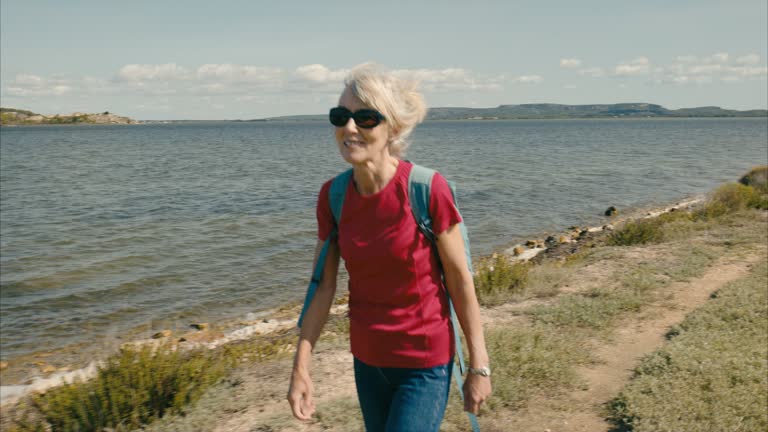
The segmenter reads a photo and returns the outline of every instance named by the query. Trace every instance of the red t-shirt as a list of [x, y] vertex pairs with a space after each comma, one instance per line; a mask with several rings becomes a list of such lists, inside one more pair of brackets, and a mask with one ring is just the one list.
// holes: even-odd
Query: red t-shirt
[[[450, 324], [450, 314], [440, 268], [431, 244], [418, 227], [413, 216], [408, 196], [408, 180], [413, 164], [400, 160], [395, 176], [381, 191], [369, 196], [360, 195], [351, 180], [347, 190], [339, 226], [338, 244], [349, 276], [349, 307], [351, 351], [358, 359], [369, 365], [380, 367], [424, 368], [448, 363], [453, 358], [454, 346]], [[456, 208], [447, 181], [439, 174], [435, 174], [431, 184], [430, 214], [433, 219], [433, 230], [438, 235], [454, 224], [461, 222], [461, 216]], [[330, 180], [322, 186], [317, 204], [318, 236], [322, 241], [329, 235], [334, 223], [329, 203]]]

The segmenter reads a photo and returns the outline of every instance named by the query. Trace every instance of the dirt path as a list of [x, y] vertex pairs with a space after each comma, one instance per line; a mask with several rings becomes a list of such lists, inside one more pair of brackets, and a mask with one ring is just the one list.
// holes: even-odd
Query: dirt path
[[[618, 326], [611, 344], [596, 345], [595, 355], [599, 360], [598, 366], [579, 368], [579, 373], [586, 383], [583, 388], [557, 398], [531, 401], [528, 408], [500, 421], [516, 432], [607, 432], [613, 427], [603, 418], [604, 405], [617, 395], [630, 379], [632, 372], [643, 355], [659, 348], [665, 341], [665, 335], [671, 326], [682, 321], [686, 315], [702, 305], [709, 299], [711, 294], [726, 284], [745, 276], [757, 259], [755, 256], [735, 262], [721, 262], [714, 265], [702, 276], [687, 282], [672, 283], [666, 290], [675, 294], [671, 299], [649, 305], [642, 317], [625, 321]], [[491, 427], [499, 427], [499, 421]]]

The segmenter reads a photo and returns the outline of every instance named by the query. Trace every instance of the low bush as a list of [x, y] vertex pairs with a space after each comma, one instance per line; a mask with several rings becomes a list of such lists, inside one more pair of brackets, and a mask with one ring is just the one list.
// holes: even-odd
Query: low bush
[[140, 428], [168, 414], [182, 414], [203, 395], [206, 390], [227, 376], [242, 361], [263, 361], [284, 354], [295, 339], [294, 335], [286, 333], [262, 340], [228, 344], [214, 350], [205, 349], [181, 350], [174, 346], [150, 346], [125, 348], [105, 361], [93, 379], [64, 384], [32, 397], [15, 421], [12, 431], [24, 432], [50, 430], [55, 431], [100, 431], [104, 429], [124, 431]]
[[642, 244], [657, 243], [663, 241], [664, 235], [662, 227], [665, 221], [656, 218], [634, 220], [626, 223], [608, 236], [607, 244], [611, 246], [629, 246]]
[[739, 180], [740, 183], [746, 186], [750, 186], [756, 189], [763, 194], [768, 194], [768, 164], [763, 166], [759, 166], [752, 169]]
[[527, 263], [519, 262], [511, 262], [504, 254], [495, 254], [487, 260], [478, 263], [479, 268], [474, 277], [474, 283], [478, 298], [481, 304], [488, 306], [503, 303], [509, 299], [512, 295], [520, 293], [524, 288], [528, 277], [528, 273], [531, 265]]
[[768, 195], [753, 187], [737, 183], [729, 183], [721, 186], [712, 193], [703, 207], [694, 212], [694, 218], [701, 220], [707, 220], [717, 218], [747, 208], [768, 209]]
[[232, 359], [214, 351], [205, 350], [185, 353], [165, 347], [158, 348], [146, 347], [138, 349], [123, 349], [120, 354], [109, 358], [99, 370], [96, 378], [88, 381], [62, 385], [34, 398], [33, 404], [54, 431], [72, 431], [101, 430], [105, 428], [137, 428], [169, 413], [180, 413], [189, 404], [196, 401], [208, 387], [224, 377], [232, 363]]

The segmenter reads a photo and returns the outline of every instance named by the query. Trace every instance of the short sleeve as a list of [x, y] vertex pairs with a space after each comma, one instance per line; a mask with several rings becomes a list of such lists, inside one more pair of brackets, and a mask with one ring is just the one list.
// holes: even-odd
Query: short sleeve
[[328, 238], [333, 228], [334, 224], [333, 216], [330, 208], [329, 193], [332, 180], [330, 180], [322, 186], [318, 196], [316, 212], [318, 227], [318, 239], [323, 241]]
[[432, 181], [430, 196], [430, 214], [433, 220], [433, 230], [436, 235], [441, 233], [450, 227], [463, 221], [455, 204], [451, 190], [445, 178], [439, 173], [434, 174]]

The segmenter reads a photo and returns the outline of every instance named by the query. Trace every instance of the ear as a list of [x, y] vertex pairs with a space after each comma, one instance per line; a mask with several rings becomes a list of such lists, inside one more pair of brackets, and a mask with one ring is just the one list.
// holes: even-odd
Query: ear
[[391, 130], [390, 128], [388, 140], [390, 143], [397, 139], [398, 138], [400, 134], [400, 130], [395, 128], [392, 128]]

